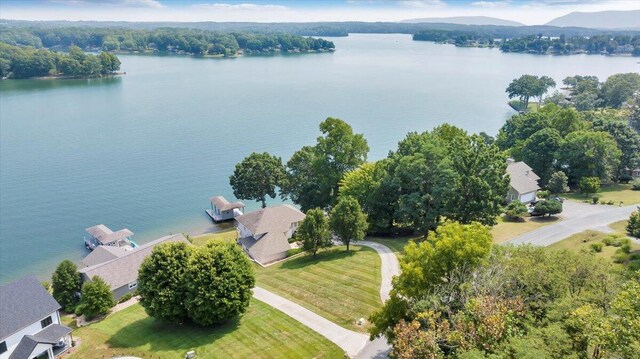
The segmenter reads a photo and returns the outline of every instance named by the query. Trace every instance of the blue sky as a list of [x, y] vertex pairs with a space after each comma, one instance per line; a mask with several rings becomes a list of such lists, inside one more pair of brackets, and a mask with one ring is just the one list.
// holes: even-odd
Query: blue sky
[[0, 17], [7, 19], [46, 20], [114, 20], [137, 21], [252, 21], [271, 22], [290, 21], [294, 22], [309, 21], [397, 21], [411, 18], [461, 16], [490, 16], [517, 21], [530, 25], [544, 23], [556, 17], [575, 11], [629, 10], [640, 9], [640, 1], [636, 0], [0, 0]]

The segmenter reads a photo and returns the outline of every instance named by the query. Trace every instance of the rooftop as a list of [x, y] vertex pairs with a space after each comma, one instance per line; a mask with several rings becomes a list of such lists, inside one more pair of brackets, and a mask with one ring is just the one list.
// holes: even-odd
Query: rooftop
[[304, 213], [292, 206], [287, 204], [282, 204], [277, 206], [265, 208], [236, 217], [236, 220], [248, 229], [255, 237], [270, 232], [277, 232], [284, 233], [288, 231], [292, 223], [302, 221], [305, 217]]
[[222, 196], [217, 196], [209, 198], [210, 202], [214, 204], [220, 211], [225, 211], [234, 209], [239, 208], [243, 208], [245, 207], [244, 203], [239, 201], [231, 203], [227, 199]]
[[524, 162], [520, 161], [521, 162], [513, 162], [508, 164], [507, 168], [507, 172], [510, 177], [510, 186], [514, 188], [518, 192], [522, 194], [531, 192], [535, 191], [539, 189], [538, 181], [540, 177], [532, 171], [531, 167]]
[[5, 284], [0, 287], [0, 341], [9, 336], [32, 324], [37, 322], [61, 308], [57, 302], [34, 276], [28, 276], [9, 283]]
[[85, 229], [86, 232], [103, 244], [107, 244], [110, 243], [133, 236], [134, 234], [133, 232], [126, 228], [114, 232], [109, 228], [103, 224], [101, 224], [91, 227]]

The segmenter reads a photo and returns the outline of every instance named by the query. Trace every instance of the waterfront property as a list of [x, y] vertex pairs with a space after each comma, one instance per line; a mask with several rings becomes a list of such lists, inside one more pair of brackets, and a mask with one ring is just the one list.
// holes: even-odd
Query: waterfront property
[[[82, 276], [83, 281], [89, 281], [95, 276], [101, 277], [110, 287], [114, 297], [117, 300], [125, 294], [135, 291], [137, 287], [138, 270], [144, 258], [150, 254], [155, 246], [163, 243], [172, 242], [179, 242], [190, 243], [182, 234], [176, 234], [163, 237], [140, 246], [132, 250], [124, 251], [104, 251], [100, 246], [96, 251], [100, 250], [97, 255], [88, 260], [83, 261], [84, 265], [93, 264], [79, 270]], [[86, 258], [91, 257], [92, 253]]]
[[53, 359], [65, 352], [72, 346], [71, 329], [61, 324], [59, 312], [61, 306], [34, 276], [29, 276], [4, 285], [0, 287], [0, 359]]
[[516, 162], [512, 159], [508, 159], [508, 163], [507, 172], [510, 177], [510, 187], [507, 196], [507, 200], [510, 202], [516, 200], [518, 200], [524, 203], [529, 203], [536, 200], [537, 192], [540, 188], [538, 184], [539, 176], [533, 172], [533, 170], [524, 161]]
[[245, 214], [236, 218], [240, 238], [238, 241], [251, 258], [260, 264], [265, 265], [278, 260], [286, 258], [287, 252], [291, 247], [288, 241], [293, 235], [297, 229], [299, 224], [305, 217], [304, 213], [290, 205], [284, 204], [273, 207], [265, 208]]
[[103, 224], [99, 224], [85, 229], [89, 236], [84, 238], [85, 245], [88, 249], [92, 250], [99, 246], [129, 247], [134, 248], [138, 245], [130, 239], [134, 234], [133, 232], [126, 228], [119, 230], [115, 232]]
[[243, 214], [245, 205], [241, 201], [234, 202], [230, 202], [222, 196], [216, 196], [210, 198], [211, 209], [207, 209], [206, 212], [215, 222], [219, 222], [233, 219]]

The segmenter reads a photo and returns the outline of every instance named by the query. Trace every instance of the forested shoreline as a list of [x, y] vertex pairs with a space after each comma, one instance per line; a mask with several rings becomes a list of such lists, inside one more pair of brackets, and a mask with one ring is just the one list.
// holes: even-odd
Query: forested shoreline
[[253, 54], [295, 53], [334, 51], [335, 47], [333, 42], [318, 38], [305, 37], [284, 33], [270, 34], [247, 32], [217, 32], [194, 29], [162, 28], [150, 30], [139, 30], [124, 28], [62, 27], [54, 28], [30, 27], [26, 28], [10, 27], [2, 27], [0, 31], [0, 41], [15, 46], [27, 46], [57, 50], [65, 50], [74, 45], [89, 51], [132, 52], [158, 52], [205, 56], [213, 56], [230, 57]]

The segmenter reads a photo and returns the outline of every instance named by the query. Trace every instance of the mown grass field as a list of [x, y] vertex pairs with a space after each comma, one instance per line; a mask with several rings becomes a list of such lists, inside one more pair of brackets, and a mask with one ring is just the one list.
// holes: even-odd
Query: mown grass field
[[503, 215], [498, 220], [498, 222], [495, 226], [491, 228], [491, 233], [495, 244], [500, 244], [516, 237], [522, 234], [550, 224], [556, 223], [562, 219], [555, 217], [526, 217], [519, 221], [507, 221]]
[[208, 233], [197, 236], [191, 236], [190, 239], [193, 244], [197, 246], [201, 246], [205, 245], [208, 241], [213, 240], [229, 241], [234, 242], [237, 240], [238, 234], [234, 228], [229, 230], [221, 231], [222, 232]]
[[256, 265], [257, 285], [282, 296], [297, 303], [331, 321], [348, 329], [364, 332], [368, 327], [355, 325], [359, 318], [366, 318], [382, 306], [379, 293], [381, 282], [380, 258], [376, 251], [370, 248], [362, 246], [350, 246], [351, 250], [348, 254], [344, 245], [319, 252], [315, 259], [310, 255], [305, 255], [282, 262], [266, 268]]
[[102, 321], [73, 331], [73, 337], [81, 343], [69, 358], [75, 359], [86, 358], [107, 358], [129, 355], [144, 358], [184, 358], [185, 353], [190, 350], [195, 350], [198, 358], [341, 358], [344, 354], [339, 347], [295, 320], [263, 303], [253, 299], [247, 311], [240, 319], [216, 328], [203, 328], [187, 325], [177, 325], [165, 324], [147, 316], [143, 308], [137, 304], [111, 315]]
[[[631, 184], [614, 184], [612, 185], [602, 186], [601, 192], [595, 195], [600, 197], [600, 202], [607, 202], [611, 200], [618, 206], [621, 201], [625, 205], [640, 204], [640, 191], [634, 191]], [[578, 201], [587, 201], [591, 202], [591, 198], [593, 195], [586, 196], [580, 193], [566, 193], [561, 196]]]

